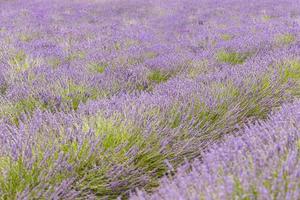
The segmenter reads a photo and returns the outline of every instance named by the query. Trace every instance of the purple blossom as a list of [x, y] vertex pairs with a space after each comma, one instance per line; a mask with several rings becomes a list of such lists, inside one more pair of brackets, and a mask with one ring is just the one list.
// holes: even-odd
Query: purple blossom
[[[0, 173], [0, 198], [6, 199], [103, 199], [126, 198], [138, 188], [137, 194], [140, 199], [157, 198], [158, 194], [168, 199], [219, 199], [246, 198], [255, 199], [258, 194], [261, 199], [296, 199], [300, 196], [295, 177], [299, 178], [296, 147], [298, 119], [296, 105], [282, 108], [281, 114], [268, 115], [284, 104], [295, 101], [299, 96], [300, 51], [299, 44], [300, 19], [299, 4], [296, 0], [279, 1], [263, 0], [259, 1], [225, 0], [168, 0], [84, 1], [58, 0], [46, 1], [32, 0], [24, 1], [0, 1]], [[265, 133], [251, 138], [249, 133]], [[151, 196], [150, 191], [159, 190]], [[283, 114], [289, 111], [294, 114]]]

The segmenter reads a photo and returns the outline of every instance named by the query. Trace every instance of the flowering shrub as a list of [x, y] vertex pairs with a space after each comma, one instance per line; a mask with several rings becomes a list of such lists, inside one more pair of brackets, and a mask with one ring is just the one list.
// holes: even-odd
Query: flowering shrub
[[[0, 199], [102, 199], [129, 198], [130, 193], [137, 188], [150, 192], [159, 186], [160, 180], [165, 174], [174, 175], [177, 168], [183, 165], [186, 160], [200, 159], [211, 145], [218, 144], [227, 135], [234, 135], [244, 124], [267, 119], [270, 113], [282, 105], [296, 100], [299, 95], [299, 70], [300, 62], [299, 35], [300, 27], [298, 2], [294, 0], [282, 1], [265, 0], [261, 1], [221, 0], [183, 0], [150, 1], [128, 0], [124, 1], [64, 0], [39, 1], [33, 0], [24, 1], [18, 0], [0, 2], [0, 173]], [[249, 189], [240, 182], [241, 191], [237, 191], [236, 198]], [[267, 186], [266, 194], [275, 195]]]
[[300, 165], [299, 167], [300, 133], [299, 128], [300, 106], [299, 102], [292, 104], [284, 105], [279, 112], [271, 115], [267, 121], [259, 121], [254, 124], [249, 124], [242, 130], [236, 133], [235, 136], [229, 136], [220, 144], [214, 145], [201, 159], [197, 159], [188, 165], [188, 163], [179, 168], [174, 178], [164, 178], [158, 190], [150, 195], [140, 191], [130, 199], [236, 199], [300, 199], [299, 188]]

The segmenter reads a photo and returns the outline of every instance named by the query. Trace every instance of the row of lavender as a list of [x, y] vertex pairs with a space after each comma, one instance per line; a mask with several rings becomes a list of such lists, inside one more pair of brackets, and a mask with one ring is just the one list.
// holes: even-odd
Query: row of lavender
[[0, 196], [5, 199], [34, 199], [115, 198], [121, 195], [125, 197], [136, 187], [149, 191], [158, 186], [160, 178], [168, 172], [171, 165], [175, 169], [186, 161], [200, 156], [207, 147], [219, 140], [226, 134], [233, 133], [246, 122], [266, 118], [271, 111], [285, 102], [292, 101], [299, 93], [300, 53], [299, 42], [299, 5], [295, 2], [250, 1], [247, 5], [240, 1], [124, 1], [43, 1], [33, 0], [25, 3], [21, 1], [0, 2], [0, 49], [0, 90], [1, 94], [0, 111], [0, 170], [4, 174], [0, 179]]
[[254, 124], [250, 124], [243, 130], [238, 132], [233, 136], [227, 137], [225, 142], [221, 144], [215, 145], [200, 160], [196, 160], [179, 168], [175, 177], [168, 179], [166, 176], [162, 181], [160, 188], [154, 193], [150, 195], [142, 191], [137, 191], [137, 194], [131, 197], [132, 200], [144, 200], [148, 199], [155, 200], [171, 199], [178, 200], [184, 199], [188, 200], [201, 199], [285, 199], [300, 199], [300, 131], [299, 127], [300, 121], [300, 105], [299, 101], [292, 104], [288, 104], [283, 106], [280, 111], [271, 115], [268, 121], [259, 121]]
[[[215, 2], [203, 1], [175, 2], [138, 1], [95, 3], [83, 2], [53, 1], [52, 3], [34, 1], [24, 4], [16, 2], [2, 3], [1, 16], [1, 93], [4, 95], [2, 113], [20, 114], [24, 110], [31, 111], [38, 107], [53, 110], [77, 109], [80, 103], [95, 99], [106, 99], [118, 94], [146, 91], [152, 91], [156, 84], [167, 81], [173, 77], [194, 78], [201, 74], [214, 73], [230, 67], [225, 64], [235, 65], [241, 64], [248, 58], [254, 57], [258, 54], [262, 56], [271, 50], [280, 49], [296, 43], [299, 30], [297, 4], [290, 3], [288, 12], [282, 12], [287, 3], [274, 3], [268, 8], [263, 6], [269, 2], [251, 2], [247, 5], [243, 5], [239, 2], [225, 2], [216, 7]], [[234, 12], [227, 6], [237, 7]]]

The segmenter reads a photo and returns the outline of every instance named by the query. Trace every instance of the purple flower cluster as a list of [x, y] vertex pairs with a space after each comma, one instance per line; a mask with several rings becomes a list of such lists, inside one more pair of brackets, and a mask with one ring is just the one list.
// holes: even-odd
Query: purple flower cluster
[[[262, 165], [270, 166], [278, 163], [273, 160], [263, 162], [265, 152], [255, 154], [259, 164], [254, 160], [241, 161], [249, 157], [231, 152], [230, 158], [240, 163], [239, 171], [234, 171], [236, 177], [227, 177], [232, 168], [225, 168], [220, 172], [206, 172], [206, 177], [197, 169], [204, 166], [202, 158], [208, 159], [206, 151], [219, 142], [227, 135], [235, 135], [247, 123], [251, 124], [258, 120], [266, 120], [271, 112], [277, 109], [284, 103], [290, 103], [299, 97], [300, 81], [300, 4], [295, 0], [278, 1], [268, 0], [257, 1], [227, 0], [115, 0], [78, 0], [24, 1], [20, 0], [0, 1], [0, 174], [0, 199], [104, 199], [127, 198], [137, 187], [148, 193], [158, 186], [163, 175], [175, 176], [175, 183], [181, 176], [185, 185], [187, 177], [205, 178], [207, 182], [191, 182], [191, 189], [180, 185], [177, 190], [168, 179], [169, 190], [161, 189], [152, 196], [140, 191], [137, 198], [164, 198], [168, 199], [195, 198], [198, 192], [205, 198], [239, 198], [249, 194], [251, 186], [243, 184], [249, 174], [249, 185], [254, 175], [243, 169], [248, 161], [262, 170]], [[296, 198], [298, 190], [287, 184], [286, 193], [277, 193], [281, 176], [279, 172], [268, 183], [252, 183], [255, 191], [244, 198], [267, 197], [262, 195], [292, 195]], [[259, 151], [260, 139], [255, 136], [248, 142]], [[279, 130], [262, 128], [267, 135]], [[184, 162], [199, 159], [185, 169]], [[227, 193], [218, 193], [225, 184]], [[258, 179], [265, 176], [264, 171], [259, 171]], [[188, 175], [196, 167], [195, 175]], [[284, 180], [296, 176], [282, 176]], [[273, 122], [281, 127], [280, 120]], [[279, 148], [287, 148], [283, 142]], [[274, 140], [270, 147], [280, 140]], [[274, 156], [282, 156], [275, 151]], [[226, 177], [223, 182], [219, 177]], [[281, 170], [281, 165], [276, 169]], [[173, 174], [178, 170], [178, 175]]]
[[271, 115], [267, 121], [259, 121], [254, 124], [248, 124], [245, 128], [234, 135], [228, 137], [222, 142], [212, 146], [208, 152], [199, 159], [194, 160], [191, 164], [187, 163], [178, 169], [175, 177], [171, 178], [166, 177], [162, 180], [161, 185], [157, 191], [149, 195], [140, 190], [130, 199], [150, 199], [154, 200], [159, 199], [228, 199], [300, 199], [300, 193], [299, 189], [300, 179], [300, 133], [299, 129], [300, 117], [300, 102], [295, 102], [297, 103], [284, 105], [280, 111]]

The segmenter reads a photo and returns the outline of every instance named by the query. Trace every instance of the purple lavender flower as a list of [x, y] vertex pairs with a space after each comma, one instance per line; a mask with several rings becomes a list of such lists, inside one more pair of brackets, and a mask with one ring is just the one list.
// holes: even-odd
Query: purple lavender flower
[[[46, 1], [28, 0], [0, 1], [0, 172], [0, 197], [4, 199], [87, 199], [128, 197], [135, 188], [142, 188], [146, 191], [152, 191], [158, 186], [163, 175], [173, 176], [176, 171], [182, 175], [182, 188], [189, 188], [181, 193], [172, 192], [172, 187], [163, 189], [172, 199], [185, 198], [189, 189], [193, 198], [216, 199], [230, 198], [233, 190], [236, 197], [253, 199], [259, 194], [261, 198], [296, 198], [299, 192], [293, 184], [286, 184], [291, 168], [295, 167], [296, 152], [283, 162], [276, 161], [276, 156], [285, 154], [295, 147], [295, 137], [290, 134], [287, 140], [280, 141], [274, 134], [260, 143], [253, 144], [251, 139], [232, 145], [236, 149], [223, 152], [218, 159], [205, 157], [210, 163], [223, 162], [229, 165], [219, 170], [210, 165], [192, 164], [195, 170], [184, 164], [205, 155], [206, 150], [212, 145], [221, 143], [226, 135], [243, 134], [237, 131], [246, 124], [268, 119], [269, 114], [284, 103], [293, 101], [299, 97], [300, 61], [299, 37], [300, 25], [299, 3], [295, 0], [279, 1], [264, 0], [260, 1], [224, 0], [170, 0], [82, 1], [58, 0]], [[235, 152], [241, 152], [239, 159], [251, 157], [248, 161], [238, 160], [246, 166], [253, 166], [251, 170], [236, 169], [234, 176], [225, 176], [235, 164]], [[279, 142], [269, 144], [273, 148], [265, 155], [263, 149], [252, 149], [252, 145], [267, 144], [269, 140]], [[275, 175], [263, 174], [262, 169], [279, 163]], [[287, 131], [293, 131], [294, 125], [287, 124], [284, 117], [276, 122]], [[201, 177], [207, 182], [190, 186], [201, 169], [205, 172]], [[255, 176], [264, 178], [265, 183], [245, 181]], [[200, 198], [194, 192], [202, 189], [206, 190]], [[275, 191], [282, 189], [286, 190], [285, 197]], [[139, 191], [140, 198], [147, 198], [148, 194]], [[277, 131], [270, 127], [267, 135]], [[264, 156], [264, 160], [258, 157], [259, 153]], [[299, 173], [290, 176], [299, 178]], [[171, 185], [171, 180], [164, 179]]]
[[153, 194], [148, 194], [140, 190], [133, 194], [131, 199], [199, 199], [197, 198], [218, 199], [246, 198], [255, 199], [270, 199], [274, 198], [287, 199], [299, 199], [299, 194], [297, 184], [299, 184], [298, 173], [299, 175], [299, 141], [300, 133], [298, 127], [299, 121], [299, 101], [292, 104], [287, 104], [283, 106], [279, 112], [275, 113], [269, 117], [268, 121], [260, 121], [255, 124], [249, 124], [247, 128], [238, 132], [239, 137], [231, 136], [227, 137], [224, 142], [212, 146], [209, 151], [200, 158], [190, 163], [188, 169], [184, 166], [178, 169], [176, 176], [170, 180], [166, 177], [162, 180], [161, 185]]

